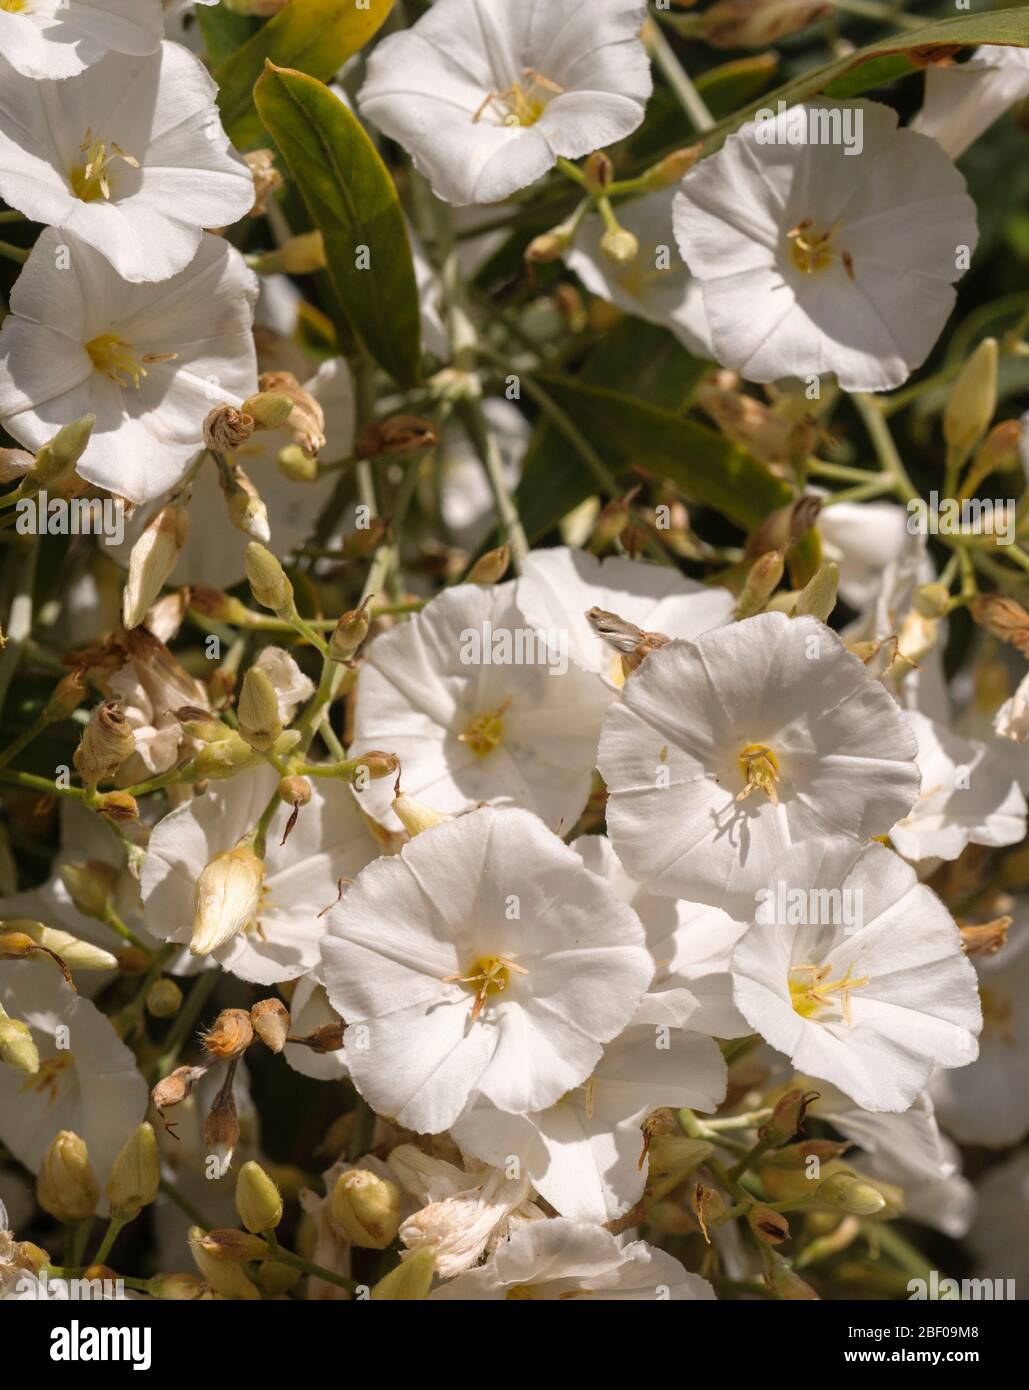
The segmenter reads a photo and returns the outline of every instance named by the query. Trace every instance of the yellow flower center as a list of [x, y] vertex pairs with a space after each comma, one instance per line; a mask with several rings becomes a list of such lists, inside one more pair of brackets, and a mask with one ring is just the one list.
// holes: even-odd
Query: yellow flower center
[[65, 1051], [46, 1061], [42, 1062], [37, 1072], [26, 1080], [20, 1088], [23, 1093], [30, 1091], [41, 1095], [47, 1093], [50, 1106], [57, 1100], [60, 1076], [73, 1065], [72, 1053]]
[[484, 758], [494, 751], [502, 742], [504, 733], [503, 716], [510, 704], [510, 698], [495, 710], [483, 713], [473, 718], [462, 733], [458, 737], [461, 742], [466, 743], [477, 757]]
[[139, 390], [143, 379], [149, 375], [145, 365], [176, 360], [177, 353], [137, 355], [133, 346], [111, 332], [97, 336], [85, 345], [85, 349], [97, 371], [101, 372], [121, 387], [132, 386]]
[[1011, 1029], [1012, 1017], [1011, 1001], [1000, 997], [984, 985], [979, 989], [984, 1021], [983, 1036], [992, 1035], [998, 1036], [1008, 1046], [1014, 1045], [1015, 1040]]
[[773, 751], [763, 744], [747, 744], [739, 754], [738, 764], [745, 781], [745, 786], [736, 799], [741, 802], [755, 791], [764, 792], [774, 804], [778, 804], [779, 761]]
[[818, 230], [811, 219], [805, 219], [787, 233], [790, 243], [790, 257], [795, 267], [805, 274], [813, 275], [825, 270], [834, 260], [840, 260], [849, 276], [853, 279], [853, 263], [850, 254], [844, 250], [835, 250], [834, 243], [840, 224], [836, 224], [825, 230]]
[[847, 1026], [851, 1025], [850, 1006], [850, 992], [869, 984], [869, 977], [854, 978], [851, 973], [854, 965], [849, 966], [844, 976], [836, 980], [829, 980], [830, 966], [818, 966], [811, 964], [801, 964], [791, 967], [788, 983], [792, 1007], [803, 1019], [817, 1018], [823, 1011], [839, 1009]]
[[76, 197], [85, 202], [111, 199], [111, 192], [109, 178], [110, 166], [119, 159], [132, 168], [139, 168], [139, 161], [122, 150], [118, 144], [112, 141], [108, 153], [108, 145], [102, 141], [93, 141], [92, 130], [88, 130], [80, 149], [85, 158], [85, 162], [72, 168], [69, 174], [69, 180]]
[[23, 11], [27, 0], [0, 0], [0, 10], [12, 13], [18, 13]]
[[516, 81], [505, 92], [489, 92], [472, 118], [474, 123], [479, 122], [487, 111], [491, 111], [499, 125], [511, 127], [532, 127], [541, 118], [551, 95], [560, 94], [564, 89], [554, 82], [530, 68], [525, 68], [522, 75], [526, 82]]
[[472, 963], [467, 974], [447, 977], [444, 983], [460, 983], [475, 995], [472, 1016], [472, 1022], [477, 1020], [489, 996], [500, 993], [508, 987], [511, 973], [526, 975], [528, 971], [507, 957], [485, 954]]

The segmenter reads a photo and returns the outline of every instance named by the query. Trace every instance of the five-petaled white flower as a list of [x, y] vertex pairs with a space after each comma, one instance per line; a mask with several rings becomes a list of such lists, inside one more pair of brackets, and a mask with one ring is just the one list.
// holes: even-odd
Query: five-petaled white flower
[[[961, 275], [962, 247], [969, 255], [977, 241], [976, 210], [959, 172], [937, 143], [910, 130], [898, 130], [896, 113], [884, 105], [860, 100], [852, 109], [861, 122], [862, 147], [827, 141], [813, 123], [828, 124], [835, 112], [831, 103], [817, 101], [788, 109], [777, 116], [749, 123], [685, 176], [675, 207], [676, 236], [683, 258], [701, 286], [716, 359], [751, 381], [765, 382], [832, 373], [847, 391], [881, 391], [898, 386], [925, 360], [956, 300], [952, 284]], [[803, 144], [789, 141], [801, 123], [805, 127]]]
[[520, 1114], [545, 1109], [592, 1074], [605, 1044], [629, 1023], [654, 971], [637, 917], [535, 817], [524, 811], [483, 808], [418, 835], [396, 856], [371, 863], [329, 915], [330, 931], [322, 946], [323, 974], [329, 999], [347, 1023], [347, 1060], [355, 1084], [373, 1107], [414, 1130], [436, 1133], [452, 1125], [472, 1098], [480, 1093], [499, 1109]]
[[257, 280], [237, 251], [222, 239], [205, 233], [195, 258], [182, 272], [158, 284], [133, 285], [120, 277], [102, 255], [80, 241], [50, 228], [42, 232], [11, 293], [11, 311], [0, 329], [0, 417], [9, 433], [29, 448], [40, 448], [61, 426], [93, 412], [97, 422], [77, 470], [86, 481], [137, 503], [157, 498], [180, 482], [203, 445], [203, 422], [213, 406], [223, 403], [237, 405], [256, 390], [256, 361], [251, 330]]
[[42, 82], [19, 74], [0, 58], [0, 196], [31, 219], [63, 229], [104, 256], [124, 279], [134, 282], [162, 281], [184, 269], [196, 254], [204, 227], [226, 227], [243, 217], [254, 203], [254, 179], [223, 133], [215, 104], [216, 86], [200, 61], [180, 45], [163, 42], [157, 52], [139, 59], [110, 54], [78, 77]]
[[404, 147], [442, 200], [456, 205], [499, 202], [542, 177], [560, 157], [577, 158], [624, 138], [641, 123], [652, 86], [648, 59], [639, 35], [647, 14], [643, 0], [594, 0], [585, 8], [578, 0], [547, 0], [547, 4], [513, 4], [508, 0], [441, 0], [410, 29], [392, 36], [374, 50], [358, 101], [363, 116]]

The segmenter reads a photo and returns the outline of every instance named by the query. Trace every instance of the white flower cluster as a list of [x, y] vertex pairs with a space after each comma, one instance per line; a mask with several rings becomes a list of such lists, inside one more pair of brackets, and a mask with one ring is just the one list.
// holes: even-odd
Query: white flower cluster
[[[15, 578], [0, 703], [20, 665], [58, 685], [0, 751], [3, 787], [60, 805], [60, 847], [45, 875], [0, 871], [0, 1142], [68, 1233], [66, 1266], [84, 1266], [92, 1214], [111, 1220], [93, 1263], [118, 1267], [120, 1229], [154, 1201], [158, 1266], [174, 1268], [187, 1244], [198, 1273], [129, 1281], [147, 1297], [708, 1300], [740, 1290], [793, 1299], [830, 1294], [837, 1255], [859, 1271], [886, 1223], [904, 1217], [960, 1239], [972, 1231], [976, 1199], [955, 1146], [1018, 1147], [1029, 1133], [1029, 885], [1024, 849], [1029, 636], [1024, 553], [969, 530], [937, 543], [909, 524], [917, 492], [888, 424], [908, 400], [869, 397], [901, 386], [935, 349], [978, 241], [977, 211], [954, 160], [1028, 89], [1026, 48], [980, 48], [968, 63], [931, 66], [924, 110], [908, 129], [885, 104], [817, 96], [717, 128], [642, 0], [438, 0], [369, 49], [358, 91], [348, 64], [332, 109], [362, 141], [342, 184], [367, 192], [400, 159], [427, 369], [415, 386], [389, 380], [317, 196], [275, 198], [302, 170], [229, 144], [209, 67], [164, 29], [188, 7], [151, 0], [0, 0], [0, 193], [7, 225], [39, 224], [0, 326], [0, 421], [17, 448], [0, 449], [0, 515], [47, 484], [68, 502], [104, 491], [125, 502], [128, 532], [57, 560], [39, 589], [36, 556]], [[996, 422], [999, 345], [990, 339], [905, 390], [943, 416], [945, 489], [967, 502], [989, 477], [1020, 477], [1018, 422]], [[1005, 1219], [1029, 1187], [1023, 1149], [988, 1174], [971, 1242], [986, 1269], [1029, 1271]], [[260, 1131], [304, 1129], [291, 1090], [335, 1097], [302, 1171], [263, 1164]], [[652, 54], [708, 144], [663, 155], [648, 129]], [[642, 364], [601, 357], [623, 325], [691, 369], [688, 391], [620, 383]], [[16, 1297], [46, 1252], [0, 1229], [0, 1297]], [[478, 280], [527, 226], [528, 294]], [[222, 5], [258, 33], [286, 4]], [[531, 186], [545, 179], [564, 220], [549, 232]], [[401, 335], [401, 309], [380, 296], [378, 328]], [[558, 501], [537, 526], [521, 518], [551, 486]], [[50, 768], [42, 750], [70, 728], [67, 761]], [[579, 382], [562, 373], [600, 341]], [[367, 226], [393, 215], [381, 190]]]

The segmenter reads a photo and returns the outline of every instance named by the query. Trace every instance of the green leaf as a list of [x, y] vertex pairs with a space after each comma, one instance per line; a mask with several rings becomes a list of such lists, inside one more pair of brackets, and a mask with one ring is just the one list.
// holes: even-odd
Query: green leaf
[[780, 58], [773, 50], [762, 54], [744, 57], [716, 66], [699, 75], [695, 80], [696, 87], [711, 112], [716, 118], [729, 115], [743, 103], [754, 99], [766, 90], [778, 70]]
[[252, 37], [259, 27], [259, 21], [252, 16], [227, 10], [220, 4], [214, 7], [198, 7], [194, 12], [193, 18], [200, 30], [211, 64], [216, 67], [223, 63]]
[[219, 87], [219, 105], [226, 130], [235, 144], [243, 147], [259, 139], [262, 127], [253, 107], [253, 90], [268, 61], [328, 81], [349, 58], [359, 51], [379, 29], [392, 9], [393, 0], [367, 0], [367, 8], [357, 8], [352, 0], [293, 0], [215, 70], [214, 75]]
[[[255, 87], [255, 98], [262, 121], [284, 158], [315, 226], [324, 237], [328, 271], [339, 303], [353, 332], [370, 354], [403, 386], [416, 383], [420, 359], [420, 306], [407, 230], [393, 180], [359, 121], [323, 83], [307, 75], [269, 64]], [[359, 268], [358, 248], [368, 248], [367, 268]]]
[[[705, 138], [705, 153], [719, 149], [725, 139], [764, 107], [774, 108], [779, 100], [792, 105], [823, 92], [836, 96], [854, 96], [916, 67], [905, 55], [915, 50], [992, 44], [1029, 47], [1029, 10], [1013, 8], [984, 14], [952, 17], [889, 37], [807, 73], [770, 92], [715, 126]], [[884, 64], [877, 60], [898, 57], [902, 60], [902, 67], [895, 62]], [[868, 82], [864, 84], [860, 70], [867, 65]]]
[[[602, 387], [560, 376], [539, 375], [537, 382], [572, 421], [612, 471], [622, 472], [635, 463], [670, 482], [694, 502], [716, 508], [745, 529], [755, 526], [772, 510], [790, 500], [791, 490], [748, 454], [713, 431], [669, 409]], [[596, 490], [595, 481], [577, 459], [571, 487], [565, 472], [565, 485], [558, 488], [558, 478], [529, 461], [518, 492], [518, 506], [528, 533], [535, 536], [573, 506]], [[564, 440], [565, 468], [573, 447]]]

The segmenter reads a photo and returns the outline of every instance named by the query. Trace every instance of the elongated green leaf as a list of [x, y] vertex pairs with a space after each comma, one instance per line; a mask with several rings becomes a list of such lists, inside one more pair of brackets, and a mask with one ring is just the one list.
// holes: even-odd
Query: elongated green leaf
[[[757, 524], [767, 513], [790, 499], [790, 490], [761, 464], [711, 430], [668, 410], [608, 389], [564, 377], [543, 375], [537, 379], [557, 405], [572, 419], [579, 430], [613, 472], [621, 472], [634, 463], [671, 482], [693, 501], [716, 508], [746, 529]], [[540, 508], [554, 509], [553, 485], [544, 478], [526, 473], [519, 490], [519, 509], [529, 534], [540, 534]], [[578, 495], [561, 492], [561, 505], [570, 497], [572, 506], [596, 489], [591, 475], [577, 472]]]
[[354, 0], [293, 0], [215, 70], [222, 120], [232, 140], [241, 147], [252, 143], [261, 136], [261, 125], [253, 106], [253, 88], [263, 72], [266, 60], [326, 81], [373, 37], [389, 14], [395, 0], [368, 0], [360, 9]]
[[286, 162], [313, 221], [324, 237], [328, 271], [340, 304], [355, 335], [379, 363], [403, 386], [417, 381], [420, 356], [420, 309], [411, 251], [404, 219], [392, 178], [358, 120], [322, 82], [304, 74], [269, 64], [255, 87], [255, 100], [262, 120]]
[[[884, 39], [805, 74], [770, 92], [714, 127], [705, 139], [705, 150], [709, 153], [719, 148], [725, 139], [763, 107], [774, 108], [779, 100], [791, 105], [823, 92], [847, 98], [915, 67], [904, 55], [916, 50], [989, 44], [1029, 47], [1029, 9], [1015, 8], [976, 15], [963, 15], [942, 20]], [[869, 65], [867, 86], [860, 81], [860, 68]], [[885, 64], [879, 60], [898, 56], [904, 63]]]
[[220, 4], [214, 7], [198, 6], [193, 13], [193, 20], [199, 27], [211, 65], [217, 68], [252, 38], [261, 22], [252, 16], [227, 10]]

